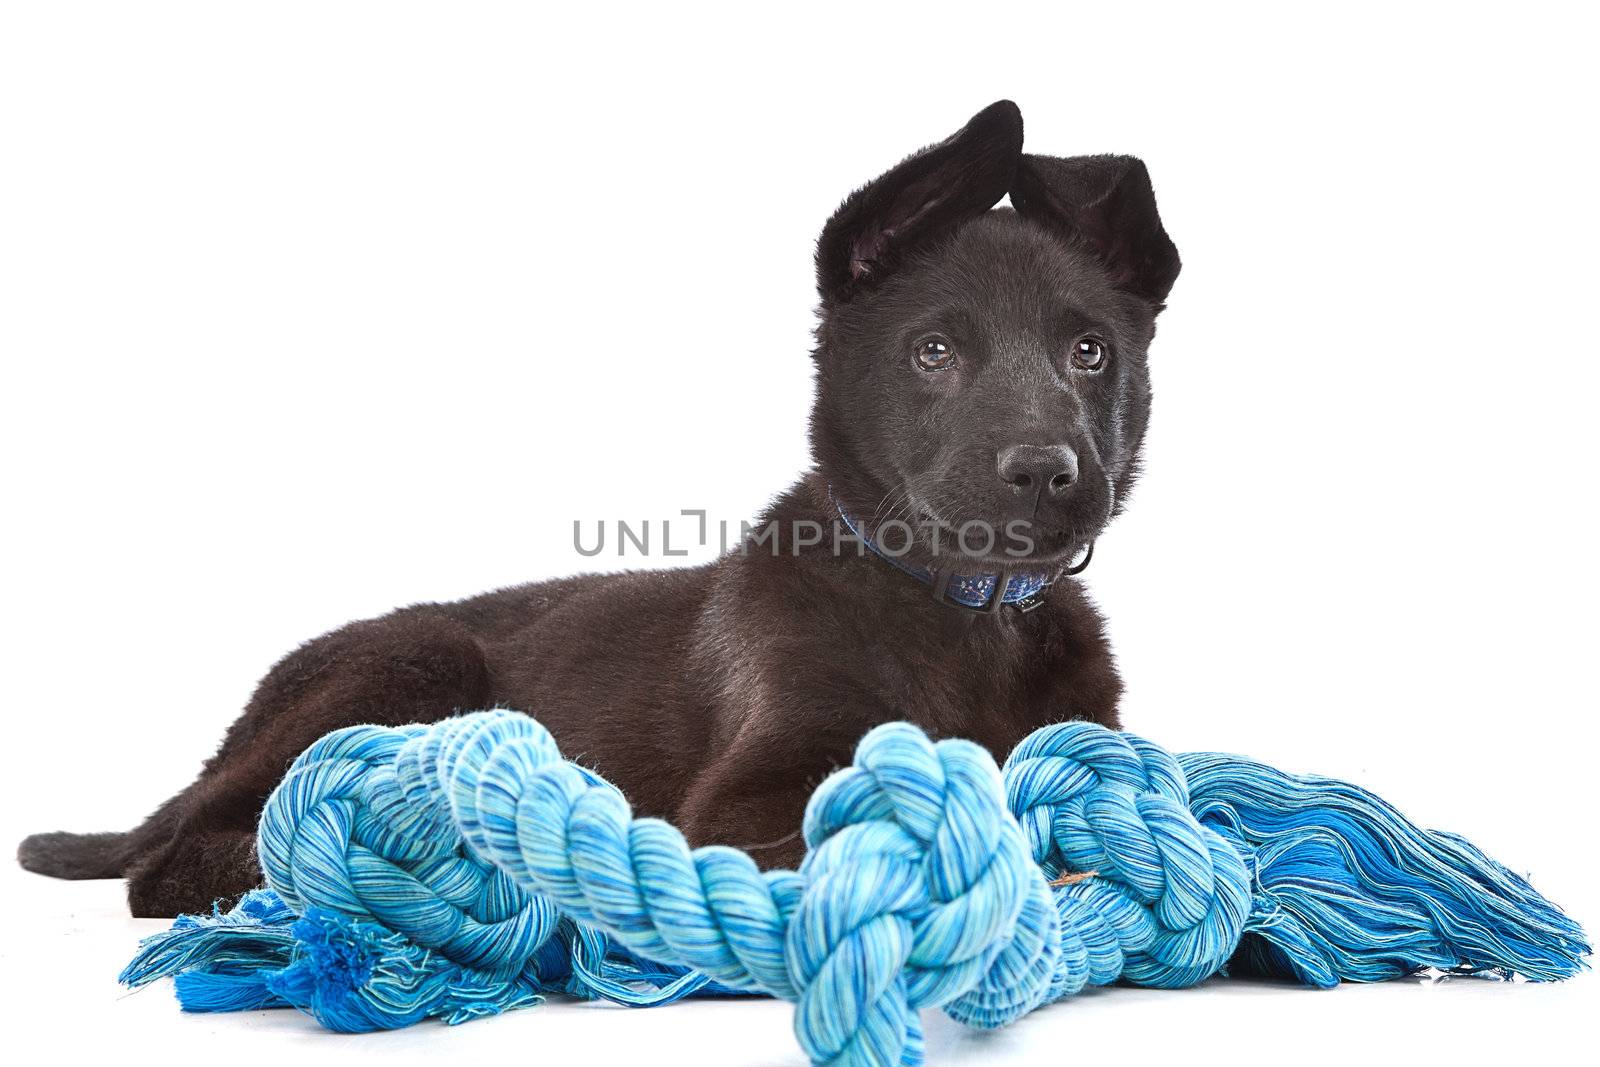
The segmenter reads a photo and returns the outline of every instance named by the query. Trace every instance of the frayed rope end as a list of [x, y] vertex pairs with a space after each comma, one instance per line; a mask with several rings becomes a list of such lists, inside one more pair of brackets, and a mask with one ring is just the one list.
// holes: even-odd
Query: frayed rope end
[[551, 992], [636, 1006], [667, 1004], [686, 996], [745, 996], [751, 991], [723, 986], [698, 973], [633, 957], [601, 935], [565, 919], [520, 975], [507, 979], [461, 966], [380, 925], [316, 907], [297, 917], [275, 892], [260, 889], [247, 894], [232, 911], [180, 916], [170, 930], [145, 938], [118, 980], [134, 989], [171, 976], [180, 1005], [187, 1012], [223, 1012], [294, 1006], [339, 1033], [401, 1028], [433, 1016], [453, 1024], [538, 1004]]
[[1581, 926], [1515, 874], [1460, 836], [1417, 827], [1381, 798], [1348, 782], [1313, 776], [1294, 776], [1230, 754], [1189, 753], [1179, 756], [1191, 788], [1194, 813], [1237, 846], [1254, 874], [1252, 911], [1231, 967], [1325, 987], [1344, 981], [1372, 982], [1400, 977], [1426, 968], [1546, 981], [1569, 978], [1587, 969], [1591, 946]]
[[147, 938], [118, 980], [135, 989], [165, 977], [175, 977], [175, 992], [184, 1011], [230, 1011], [292, 1006], [312, 1016], [325, 1027], [344, 1033], [400, 1028], [432, 1016], [456, 1023], [538, 1003], [544, 991], [536, 975], [526, 974], [504, 981], [457, 965], [380, 926], [314, 908], [297, 918], [271, 890], [254, 890], [233, 911], [205, 916], [181, 916], [170, 930]]

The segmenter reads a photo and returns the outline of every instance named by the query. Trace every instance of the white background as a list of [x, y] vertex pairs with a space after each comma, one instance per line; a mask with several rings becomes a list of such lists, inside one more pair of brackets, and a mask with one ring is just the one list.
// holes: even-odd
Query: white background
[[[396, 605], [577, 571], [571, 520], [658, 517], [696, 506], [737, 524], [806, 465], [812, 240], [841, 196], [1001, 95], [1020, 102], [1032, 151], [1139, 153], [1186, 263], [1152, 353], [1158, 398], [1144, 480], [1089, 571], [1127, 680], [1125, 723], [1173, 748], [1226, 748], [1367, 783], [1422, 821], [1466, 832], [1592, 924], [1600, 920], [1594, 833], [1597, 386], [1593, 33], [1569, 7], [1227, 6], [874, 9], [823, 4], [554, 14], [531, 5], [278, 4], [7, 4], [0, 30], [0, 343], [4, 461], [4, 841], [41, 828], [124, 829], [188, 779], [271, 662], [305, 637]], [[126, 919], [117, 883], [56, 884], [7, 868], [0, 967], [8, 1012], [59, 1050], [105, 1055], [143, 1048], [180, 1062], [536, 1056], [542, 1062], [798, 1063], [784, 1004], [698, 1004], [652, 1013], [553, 1005], [500, 1020], [359, 1039], [330, 1038], [293, 1013], [183, 1018], [160, 989], [123, 999], [110, 979], [150, 924]], [[1597, 983], [1588, 978], [1563, 987], [1411, 982], [1322, 994], [1217, 981], [1187, 994], [1113, 990], [1058, 1006], [990, 1039], [934, 1022], [932, 1063], [983, 1050], [1020, 1061], [1207, 1062], [1244, 1055], [1294, 1063], [1511, 1055], [1536, 1063], [1588, 1033]]]

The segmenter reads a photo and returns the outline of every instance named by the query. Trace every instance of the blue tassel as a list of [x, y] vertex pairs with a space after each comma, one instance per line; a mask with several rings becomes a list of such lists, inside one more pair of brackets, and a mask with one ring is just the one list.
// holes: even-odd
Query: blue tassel
[[248, 893], [234, 910], [206, 916], [180, 916], [171, 929], [144, 939], [139, 952], [118, 977], [120, 982], [134, 988], [171, 976], [183, 1011], [222, 1012], [294, 1006], [332, 1031], [354, 1033], [399, 1028], [436, 1016], [451, 1024], [539, 1003], [548, 992], [653, 1007], [688, 996], [745, 995], [686, 968], [653, 963], [618, 949], [602, 934], [563, 920], [559, 936], [548, 941], [520, 975], [506, 979], [455, 964], [378, 925], [316, 907], [297, 917], [271, 889]]
[[248, 893], [233, 911], [205, 916], [181, 915], [170, 930], [144, 939], [136, 956], [119, 975], [119, 982], [135, 988], [174, 974], [177, 995], [183, 1010], [200, 1012], [248, 1010], [286, 1006], [286, 1002], [267, 987], [267, 976], [288, 966], [294, 957], [295, 941], [291, 928], [296, 918], [277, 895], [264, 889]]
[[[538, 1003], [544, 990], [536, 966], [507, 981], [454, 964], [373, 923], [355, 920], [318, 908], [296, 917], [276, 893], [259, 889], [247, 895], [234, 910], [206, 917], [182, 916], [169, 931], [149, 937], [118, 980], [134, 988], [173, 974], [179, 1003], [185, 1011], [210, 1012], [293, 1006], [311, 1015], [329, 1030], [359, 1032], [402, 1027], [436, 1015], [452, 1023]], [[567, 962], [554, 954], [540, 962], [556, 963], [557, 989], [568, 992]]]
[[1591, 948], [1580, 926], [1518, 876], [1457, 835], [1419, 828], [1378, 796], [1350, 783], [1317, 776], [1295, 776], [1237, 756], [1205, 752], [1180, 755], [1196, 816], [1237, 846], [1253, 873], [1252, 908], [1234, 967], [1327, 988], [1343, 981], [1373, 982], [1404, 976], [1425, 968], [1545, 981], [1565, 979], [1584, 970]]

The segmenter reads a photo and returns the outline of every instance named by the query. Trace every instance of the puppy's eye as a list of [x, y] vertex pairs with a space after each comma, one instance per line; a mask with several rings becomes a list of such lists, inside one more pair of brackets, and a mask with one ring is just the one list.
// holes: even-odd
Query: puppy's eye
[[1072, 347], [1071, 358], [1073, 365], [1083, 370], [1094, 371], [1101, 369], [1108, 360], [1110, 352], [1109, 344], [1093, 336], [1080, 339]]
[[915, 347], [915, 357], [920, 368], [930, 371], [946, 369], [954, 364], [956, 356], [952, 345], [943, 337], [930, 337], [918, 342]]

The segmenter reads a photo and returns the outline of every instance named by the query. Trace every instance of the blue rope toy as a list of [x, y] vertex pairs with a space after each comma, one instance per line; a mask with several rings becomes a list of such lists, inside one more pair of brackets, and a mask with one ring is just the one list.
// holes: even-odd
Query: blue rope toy
[[1232, 755], [1172, 754], [1139, 737], [1080, 722], [1046, 726], [1023, 740], [1000, 771], [984, 748], [962, 740], [932, 741], [906, 722], [878, 726], [810, 799], [803, 826], [808, 853], [799, 870], [761, 872], [747, 853], [721, 846], [692, 849], [668, 822], [635, 818], [618, 789], [562, 756], [545, 728], [517, 712], [489, 710], [422, 727], [353, 727], [326, 735], [299, 757], [264, 809], [257, 845], [267, 884], [226, 914], [181, 917], [171, 930], [147, 939], [120, 979], [134, 987], [174, 974], [181, 1006], [196, 1012], [294, 1006], [338, 1032], [398, 1028], [435, 1015], [453, 1023], [533, 1004], [552, 992], [646, 1006], [693, 995], [763, 994], [796, 1002], [795, 1036], [816, 1064], [921, 1064], [920, 1009], [939, 1007], [964, 1024], [994, 1028], [1090, 985], [1190, 986], [1231, 967], [1321, 986], [1396, 978], [1427, 967], [1555, 981], [1579, 973], [1590, 950], [1582, 929], [1523, 880], [1458, 836], [1417, 828], [1378, 797], [1340, 780], [1294, 776]]

